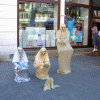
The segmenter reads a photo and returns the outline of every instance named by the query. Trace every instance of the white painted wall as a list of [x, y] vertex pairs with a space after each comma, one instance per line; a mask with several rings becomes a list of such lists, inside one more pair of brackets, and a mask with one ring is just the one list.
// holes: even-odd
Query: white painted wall
[[9, 60], [9, 54], [13, 54], [15, 51], [17, 47], [17, 0], [0, 0], [0, 62], [1, 60], [5, 61]]

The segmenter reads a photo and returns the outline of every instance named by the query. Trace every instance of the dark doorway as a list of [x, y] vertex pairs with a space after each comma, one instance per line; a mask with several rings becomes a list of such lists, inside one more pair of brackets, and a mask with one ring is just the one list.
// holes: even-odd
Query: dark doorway
[[93, 22], [97, 25], [98, 31], [100, 31], [100, 22]]

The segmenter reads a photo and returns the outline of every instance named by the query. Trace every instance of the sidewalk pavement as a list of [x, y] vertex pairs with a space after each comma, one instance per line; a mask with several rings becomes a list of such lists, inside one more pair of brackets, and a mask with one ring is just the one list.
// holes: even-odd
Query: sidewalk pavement
[[30, 59], [29, 62], [30, 64], [29, 73], [31, 80], [30, 82], [26, 83], [18, 83], [14, 82], [14, 70], [10, 67], [12, 67], [12, 63], [10, 62], [0, 62], [0, 100], [100, 100], [100, 57], [80, 55], [76, 55], [78, 56], [73, 56], [71, 62], [71, 68], [72, 72], [69, 74], [65, 75], [57, 74], [56, 72], [59, 66], [57, 57], [53, 58], [50, 58], [51, 66], [51, 68], [49, 72], [50, 77], [53, 77], [54, 79], [54, 84], [56, 85], [60, 85], [60, 87], [53, 90], [48, 91], [44, 92], [43, 89], [44, 83], [47, 81], [45, 80], [40, 80], [35, 77], [35, 70], [33, 67], [33, 63], [34, 59]]

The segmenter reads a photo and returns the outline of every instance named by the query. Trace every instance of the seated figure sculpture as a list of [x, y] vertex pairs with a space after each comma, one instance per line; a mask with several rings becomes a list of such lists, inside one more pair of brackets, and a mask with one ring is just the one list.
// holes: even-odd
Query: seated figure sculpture
[[62, 74], [66, 74], [71, 73], [70, 63], [72, 54], [73, 54], [73, 49], [69, 43], [69, 35], [70, 35], [68, 31], [66, 29], [65, 23], [64, 25], [62, 25], [60, 30], [57, 31], [56, 37], [57, 43], [58, 54], [59, 66], [59, 70], [58, 68], [57, 73]]
[[33, 64], [33, 65], [35, 68], [36, 73], [36, 77], [42, 80], [48, 79], [49, 77], [48, 73], [50, 69], [50, 63], [48, 54], [46, 50], [46, 48], [41, 48], [37, 54], [35, 58], [35, 60]]
[[55, 89], [57, 87], [61, 87], [58, 85], [54, 85], [54, 81], [53, 78], [50, 77], [49, 80], [48, 78], [44, 85], [44, 90], [43, 88], [44, 91], [52, 89]]
[[14, 80], [19, 83], [23, 82], [27, 82], [31, 80], [30, 79], [28, 76], [28, 59], [24, 51], [21, 47], [18, 47], [14, 55], [12, 62], [14, 64], [15, 74], [15, 79]]

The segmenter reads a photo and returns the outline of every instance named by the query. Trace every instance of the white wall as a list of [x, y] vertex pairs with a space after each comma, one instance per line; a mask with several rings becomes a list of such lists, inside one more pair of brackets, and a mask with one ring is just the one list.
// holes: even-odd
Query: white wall
[[0, 61], [3, 60], [5, 61], [9, 59], [9, 54], [13, 54], [15, 51], [17, 47], [17, 0], [0, 0]]

